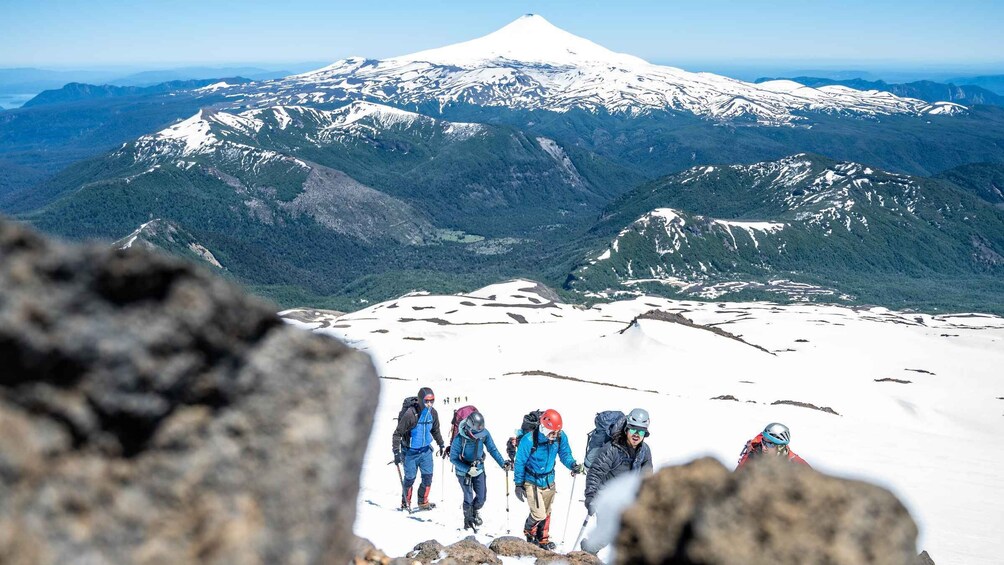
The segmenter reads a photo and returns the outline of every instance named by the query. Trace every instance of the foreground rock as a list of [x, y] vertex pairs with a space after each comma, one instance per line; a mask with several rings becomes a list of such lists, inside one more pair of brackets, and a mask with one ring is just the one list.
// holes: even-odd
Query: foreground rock
[[865, 483], [834, 478], [801, 467], [768, 461], [735, 474], [713, 459], [702, 459], [683, 466], [665, 468], [643, 483], [635, 505], [624, 512], [617, 542], [617, 563], [788, 564], [814, 563], [847, 564], [913, 564], [918, 557], [915, 548], [917, 528], [904, 506], [889, 491]]
[[284, 325], [268, 305], [251, 298], [232, 285], [176, 260], [143, 251], [71, 246], [50, 242], [18, 225], [0, 222], [0, 564], [86, 563], [343, 563], [352, 553], [358, 476], [366, 440], [345, 430], [370, 429], [379, 385], [368, 358], [337, 342]]

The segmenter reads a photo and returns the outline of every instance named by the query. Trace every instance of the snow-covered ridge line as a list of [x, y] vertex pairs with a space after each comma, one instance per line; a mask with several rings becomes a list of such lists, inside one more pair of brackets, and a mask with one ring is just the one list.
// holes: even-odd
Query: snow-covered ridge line
[[[251, 109], [237, 114], [227, 112], [201, 110], [191, 117], [151, 135], [141, 136], [136, 146], [154, 149], [145, 153], [167, 153], [177, 156], [187, 156], [215, 151], [225, 142], [231, 146], [251, 148], [256, 136], [294, 128], [305, 130], [305, 136], [314, 143], [329, 142], [341, 136], [373, 135], [384, 129], [399, 127], [408, 128], [421, 124], [440, 128], [450, 139], [465, 139], [484, 131], [484, 126], [476, 123], [450, 122], [380, 104], [364, 101], [356, 101], [334, 110], [322, 110], [304, 106], [293, 105]], [[248, 143], [241, 143], [243, 137]]]
[[634, 56], [615, 52], [558, 28], [539, 16], [529, 14], [486, 36], [453, 45], [380, 60], [355, 57], [338, 61], [318, 70], [267, 83], [233, 87], [252, 104], [334, 104], [355, 99], [375, 100], [403, 106], [437, 103], [440, 107], [457, 104], [566, 112], [573, 109], [635, 115], [665, 110], [682, 111], [721, 121], [751, 118], [764, 125], [783, 125], [806, 120], [805, 112], [870, 116], [898, 114], [949, 115], [967, 111], [965, 107], [948, 102], [930, 103], [877, 91], [861, 91], [841, 86], [809, 87], [790, 81], [771, 81], [759, 85], [709, 73], [693, 73], [677, 68], [652, 64]]

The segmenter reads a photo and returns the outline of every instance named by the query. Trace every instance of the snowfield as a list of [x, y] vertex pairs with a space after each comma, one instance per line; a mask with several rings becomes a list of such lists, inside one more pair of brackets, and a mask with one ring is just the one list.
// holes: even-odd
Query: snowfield
[[[437, 460], [432, 495], [438, 508], [410, 516], [397, 510], [401, 490], [392, 460], [391, 437], [402, 400], [427, 385], [434, 389], [445, 436], [453, 409], [473, 403], [485, 414], [487, 426], [500, 448], [530, 409], [554, 407], [562, 414], [574, 454], [581, 460], [596, 411], [642, 407], [652, 412], [651, 448], [657, 466], [683, 463], [708, 454], [733, 467], [745, 442], [773, 420], [792, 428], [792, 449], [821, 471], [880, 484], [898, 494], [922, 529], [917, 550], [926, 549], [938, 564], [999, 563], [1004, 527], [1004, 436], [1000, 435], [1004, 403], [1004, 318], [981, 314], [933, 315], [836, 306], [676, 301], [648, 296], [586, 308], [558, 303], [552, 293], [529, 281], [513, 281], [457, 296], [410, 295], [341, 316], [307, 310], [283, 313], [290, 323], [339, 338], [372, 355], [382, 379], [381, 397], [362, 474], [355, 531], [392, 556], [402, 556], [419, 542], [434, 538], [446, 545], [463, 538], [460, 489], [449, 465]], [[488, 463], [488, 502], [478, 539], [487, 544], [495, 535], [520, 535], [527, 506], [506, 495], [505, 473]], [[581, 501], [584, 478], [574, 481], [559, 463], [551, 533], [561, 552], [568, 552], [586, 513]], [[665, 314], [631, 321], [653, 309]], [[679, 313], [694, 324], [666, 314]]]

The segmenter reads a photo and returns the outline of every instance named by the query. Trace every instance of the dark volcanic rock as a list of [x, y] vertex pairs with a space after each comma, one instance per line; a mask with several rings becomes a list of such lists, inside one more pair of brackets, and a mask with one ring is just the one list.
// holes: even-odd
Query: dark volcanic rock
[[683, 466], [665, 468], [642, 484], [636, 503], [624, 512], [617, 542], [617, 563], [786, 564], [815, 563], [846, 564], [911, 564], [917, 557], [915, 548], [917, 527], [902, 504], [888, 491], [869, 484], [829, 477], [801, 466], [766, 459], [742, 472], [732, 473], [715, 460], [705, 458]]
[[541, 558], [545, 558], [550, 555], [555, 554], [528, 542], [521, 538], [513, 536], [500, 536], [492, 541], [489, 548], [500, 556], [507, 557], [524, 557], [528, 556]]
[[100, 246], [72, 246], [51, 242], [18, 225], [0, 219], [0, 533], [0, 563], [291, 563], [344, 562], [352, 557], [355, 540], [352, 534], [360, 466], [366, 442], [343, 430], [370, 428], [378, 393], [378, 380], [367, 357], [333, 340], [282, 324], [269, 305], [249, 297], [230, 283], [172, 258], [138, 250], [114, 250]]
[[477, 541], [474, 535], [465, 538], [445, 548], [445, 551], [448, 557], [453, 559], [460, 563], [469, 564], [482, 564], [486, 563], [498, 565], [502, 565], [502, 562], [495, 553], [488, 548]]
[[935, 565], [935, 563], [928, 553], [926, 551], [922, 551], [917, 557], [915, 561], [915, 565]]

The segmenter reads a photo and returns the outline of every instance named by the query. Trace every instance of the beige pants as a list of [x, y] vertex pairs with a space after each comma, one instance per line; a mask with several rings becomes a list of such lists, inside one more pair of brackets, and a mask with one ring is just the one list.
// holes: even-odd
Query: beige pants
[[524, 487], [532, 518], [537, 521], [545, 520], [550, 513], [553, 500], [557, 489], [553, 486], [550, 488], [541, 487], [529, 482], [525, 482]]

